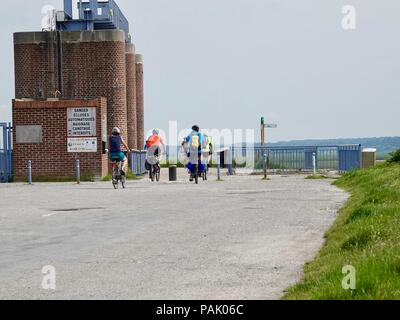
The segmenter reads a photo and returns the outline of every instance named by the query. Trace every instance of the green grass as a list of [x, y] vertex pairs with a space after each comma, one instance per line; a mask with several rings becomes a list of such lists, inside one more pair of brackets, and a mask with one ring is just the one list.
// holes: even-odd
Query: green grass
[[[66, 176], [33, 176], [32, 178], [32, 182], [35, 183], [60, 183], [75, 182], [77, 181], [76, 177]], [[25, 177], [13, 177], [12, 182], [21, 183], [21, 182], [26, 183], [28, 183], [28, 179]], [[95, 177], [90, 175], [91, 176], [82, 176], [80, 180], [82, 182], [91, 182], [95, 181]]]
[[[315, 259], [305, 265], [305, 275], [300, 283], [288, 289], [284, 299], [320, 299], [324, 300], [337, 299], [400, 299], [400, 164], [394, 165], [382, 165], [366, 170], [359, 170], [348, 173], [333, 183], [351, 193], [351, 197], [339, 213], [339, 217], [332, 228], [326, 234], [326, 244]], [[356, 269], [356, 290], [343, 290], [341, 283], [344, 276], [341, 271], [344, 265], [353, 265]]]
[[[127, 177], [126, 175], [127, 180], [135, 180], [139, 179], [138, 177], [131, 172], [131, 170], [128, 170], [128, 172]], [[112, 174], [110, 174], [106, 176], [101, 180], [104, 182], [108, 182], [112, 181]]]

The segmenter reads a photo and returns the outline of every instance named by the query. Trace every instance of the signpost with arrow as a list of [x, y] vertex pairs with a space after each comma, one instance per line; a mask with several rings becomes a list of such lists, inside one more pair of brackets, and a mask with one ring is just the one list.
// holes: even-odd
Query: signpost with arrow
[[[278, 128], [278, 125], [276, 124], [269, 123], [265, 123], [265, 119], [263, 116], [261, 119], [261, 146], [263, 147], [265, 146], [266, 147], [266, 129], [274, 129]], [[266, 148], [265, 148], [264, 155], [264, 167], [263, 165], [264, 173], [264, 179], [267, 180], [268, 159], [268, 156]]]

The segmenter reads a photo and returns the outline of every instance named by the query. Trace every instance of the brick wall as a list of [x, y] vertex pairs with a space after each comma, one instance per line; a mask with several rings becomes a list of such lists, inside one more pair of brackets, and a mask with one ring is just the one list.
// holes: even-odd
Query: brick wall
[[126, 61], [126, 76], [127, 98], [127, 115], [128, 137], [128, 144], [131, 149], [137, 149], [137, 124], [136, 91], [136, 63], [134, 47], [132, 44], [131, 46], [127, 46]]
[[108, 132], [110, 133], [113, 127], [120, 127], [123, 137], [127, 140], [128, 136], [127, 121], [126, 82], [125, 42], [77, 42], [64, 44], [63, 53], [63, 97], [70, 99], [81, 99], [94, 98], [99, 96], [103, 96], [107, 98], [108, 113]]
[[145, 143], [144, 130], [144, 90], [143, 67], [143, 59], [141, 55], [136, 55], [136, 91], [137, 97], [136, 95], [137, 101], [137, 139], [138, 148], [143, 148]]
[[48, 45], [44, 42], [39, 44], [24, 44], [16, 45], [14, 49], [15, 69], [15, 96], [17, 99], [28, 98], [38, 99], [43, 97], [49, 95], [48, 80], [49, 73], [48, 50]]
[[[122, 30], [101, 30], [103, 31], [61, 32], [62, 51], [61, 59], [59, 59], [55, 38], [49, 41], [49, 33], [38, 32], [34, 33], [14, 33], [15, 77], [15, 95], [17, 99], [27, 98], [36, 99], [54, 97], [54, 87], [62, 92], [62, 99], [94, 99], [98, 97], [106, 97], [108, 107], [108, 132], [114, 127], [119, 127], [124, 138], [128, 141], [126, 74], [126, 53], [125, 36]], [[58, 61], [61, 61], [62, 82], [58, 82]], [[49, 56], [49, 47], [53, 47], [53, 57]]]
[[[91, 176], [104, 177], [108, 172], [108, 162], [107, 155], [102, 155], [102, 120], [107, 114], [107, 101], [104, 97], [92, 100], [29, 101], [13, 100], [13, 124], [14, 128], [21, 125], [41, 125], [43, 134], [42, 143], [26, 144], [18, 144], [16, 138], [16, 129], [13, 133], [14, 148], [13, 153], [13, 160], [14, 176], [17, 178], [27, 177], [27, 163], [31, 159], [33, 168], [33, 176], [61, 176], [76, 177], [76, 160], [80, 159], [81, 171], [82, 176]], [[97, 153], [67, 153], [67, 108], [73, 107], [96, 107], [96, 115]]]

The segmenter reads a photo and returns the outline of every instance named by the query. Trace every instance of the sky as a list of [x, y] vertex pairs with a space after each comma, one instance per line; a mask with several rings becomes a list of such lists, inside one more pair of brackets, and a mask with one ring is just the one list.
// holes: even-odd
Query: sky
[[[116, 0], [130, 22], [133, 39], [138, 51], [144, 55], [145, 81], [145, 130], [157, 127], [167, 130], [170, 120], [178, 121], [178, 128], [185, 128], [197, 124], [202, 128], [254, 129], [258, 132], [260, 117], [265, 116], [267, 123], [277, 123], [279, 128], [266, 131], [270, 142], [285, 140], [391, 136], [400, 136], [400, 42], [398, 38], [400, 31], [400, 1], [395, 0], [159, 0]], [[1, 8], [0, 59], [2, 66], [0, 74], [0, 122], [11, 120], [11, 101], [14, 96], [13, 52], [12, 33], [18, 31], [41, 30], [42, 6], [52, 5], [61, 10], [63, 6], [62, 0], [14, 0]], [[342, 24], [343, 17], [342, 8], [351, 4], [356, 10], [356, 29], [344, 30]]]

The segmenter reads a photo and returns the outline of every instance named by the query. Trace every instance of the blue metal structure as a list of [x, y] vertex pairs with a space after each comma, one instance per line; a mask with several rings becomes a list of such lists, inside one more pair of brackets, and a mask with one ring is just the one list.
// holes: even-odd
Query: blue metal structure
[[133, 174], [138, 176], [146, 174], [147, 172], [145, 165], [147, 152], [145, 151], [140, 151], [136, 150], [131, 152], [130, 157], [130, 168]]
[[0, 123], [0, 183], [9, 182], [12, 177], [12, 131], [11, 124], [4, 123]]
[[333, 170], [343, 172], [352, 170], [360, 167], [361, 163], [361, 154], [362, 150], [361, 145], [344, 145], [342, 146], [304, 146], [282, 147], [231, 147], [232, 161], [233, 166], [237, 168], [241, 167], [252, 168], [256, 170], [262, 170], [264, 163], [264, 154], [268, 155], [268, 167], [270, 170], [289, 171], [313, 171], [313, 159], [314, 153], [316, 160], [316, 170]]
[[361, 145], [347, 145], [343, 146], [339, 146], [338, 148], [339, 158], [339, 171], [349, 171], [355, 168], [360, 168], [361, 164], [361, 159], [362, 155], [361, 154], [362, 150]]
[[56, 27], [58, 31], [78, 31], [83, 30], [92, 31], [96, 30], [119, 29], [124, 31], [126, 36], [126, 42], [131, 43], [131, 37], [129, 29], [129, 23], [128, 21], [114, 0], [103, 1], [93, 0], [79, 0], [77, 3], [78, 19], [74, 19], [73, 14], [73, 0], [64, 0], [64, 11], [57, 12]]

